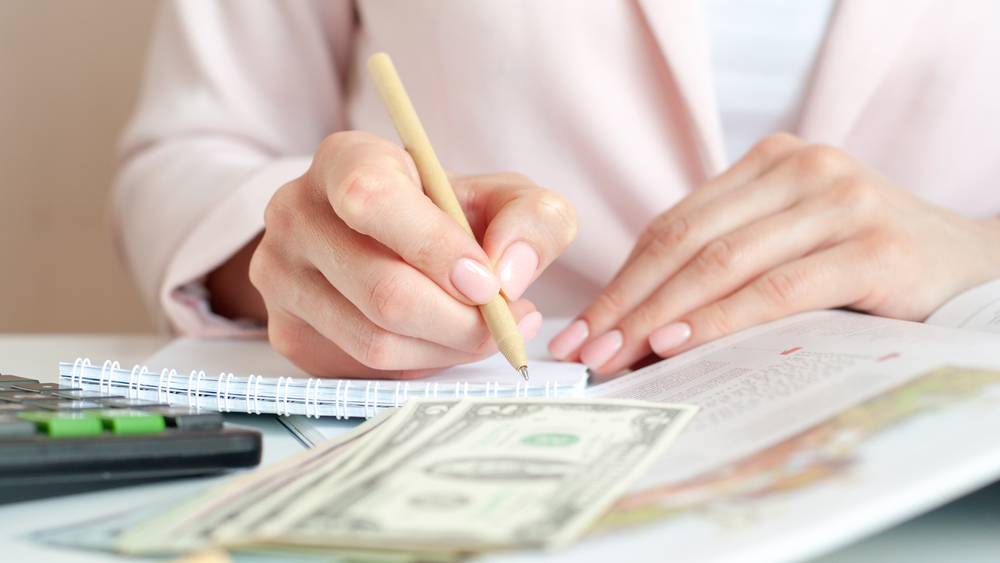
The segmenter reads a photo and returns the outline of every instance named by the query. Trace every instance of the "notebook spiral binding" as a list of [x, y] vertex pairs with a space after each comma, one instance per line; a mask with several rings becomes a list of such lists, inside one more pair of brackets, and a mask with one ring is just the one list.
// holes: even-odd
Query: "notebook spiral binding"
[[128, 398], [153, 400], [173, 406], [185, 406], [222, 412], [271, 413], [284, 416], [303, 415], [307, 417], [334, 416], [339, 419], [360, 416], [371, 418], [381, 409], [401, 406], [411, 396], [431, 398], [496, 397], [579, 397], [584, 386], [560, 386], [557, 381], [546, 381], [544, 387], [530, 387], [528, 382], [517, 381], [515, 385], [502, 385], [498, 382], [488, 382], [483, 385], [474, 384], [470, 391], [470, 382], [456, 382], [454, 386], [428, 382], [422, 386], [406, 381], [389, 382], [374, 380], [326, 380], [319, 378], [309, 378], [302, 387], [300, 378], [280, 377], [275, 380], [252, 374], [245, 379], [224, 371], [214, 378], [199, 370], [193, 370], [185, 377], [173, 369], [164, 369], [157, 374], [137, 364], [129, 372], [116, 361], [106, 360], [97, 375], [97, 366], [84, 358], [77, 358], [73, 364], [60, 363], [60, 379], [68, 379], [71, 386], [86, 389], [96, 388], [101, 394], [125, 393]]

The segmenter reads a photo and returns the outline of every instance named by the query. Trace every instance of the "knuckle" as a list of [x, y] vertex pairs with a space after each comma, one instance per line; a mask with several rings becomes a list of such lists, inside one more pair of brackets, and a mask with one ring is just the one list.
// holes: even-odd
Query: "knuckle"
[[308, 330], [306, 326], [297, 323], [285, 321], [268, 322], [268, 338], [273, 348], [281, 355], [294, 362], [307, 356], [308, 350], [307, 340], [305, 337], [304, 331]]
[[390, 171], [383, 165], [370, 163], [356, 164], [337, 184], [334, 197], [338, 213], [344, 221], [353, 226], [362, 226], [367, 224], [379, 215], [387, 200], [390, 182]]
[[700, 273], [710, 275], [729, 275], [735, 272], [738, 267], [740, 255], [736, 248], [726, 238], [711, 240], [697, 256], [695, 260], [695, 266]]
[[618, 318], [627, 312], [628, 301], [626, 292], [616, 285], [613, 284], [600, 293], [595, 300], [593, 311], [598, 313], [590, 317], [603, 316]]
[[692, 222], [687, 216], [681, 216], [672, 220], [665, 226], [661, 235], [655, 240], [660, 242], [666, 249], [681, 247], [694, 236], [694, 227]]
[[651, 303], [640, 306], [631, 313], [626, 321], [622, 322], [623, 328], [627, 328], [626, 332], [634, 334], [647, 334], [651, 331], [663, 325], [664, 321], [660, 305]]
[[560, 249], [568, 246], [576, 236], [578, 228], [578, 218], [575, 210], [568, 199], [554, 192], [544, 191], [538, 198], [535, 204], [535, 212], [541, 221], [548, 226], [554, 241]]
[[264, 218], [265, 228], [272, 238], [278, 237], [279, 240], [295, 230], [299, 230], [311, 220], [329, 213], [329, 203], [316, 191], [316, 187], [308, 173], [307, 175], [284, 185], [272, 196], [264, 210]]
[[286, 185], [278, 190], [268, 203], [265, 209], [264, 216], [265, 227], [268, 232], [276, 233], [281, 232], [287, 232], [297, 222], [298, 208], [296, 204], [299, 198], [293, 189]]
[[317, 154], [328, 155], [338, 155], [343, 153], [346, 147], [350, 145], [354, 132], [348, 131], [340, 131], [332, 134], [324, 138], [317, 150]]
[[740, 329], [738, 325], [736, 312], [731, 310], [732, 308], [726, 301], [719, 301], [706, 306], [702, 312], [701, 318], [699, 324], [707, 328], [707, 332], [714, 337], [719, 337], [730, 334]]
[[377, 326], [366, 324], [358, 333], [357, 345], [354, 355], [355, 359], [367, 367], [379, 370], [394, 369], [397, 336]]
[[254, 252], [249, 265], [248, 276], [252, 285], [263, 295], [271, 293], [275, 286], [274, 282], [276, 277], [274, 274], [275, 265], [270, 256], [269, 244], [265, 245], [266, 237]]
[[870, 183], [861, 178], [853, 178], [838, 183], [834, 189], [834, 199], [840, 205], [865, 212], [881, 210], [881, 199], [877, 189]]
[[367, 296], [368, 316], [376, 325], [387, 329], [398, 326], [411, 316], [413, 305], [416, 301], [412, 284], [407, 281], [405, 276], [385, 268], [379, 268], [371, 273], [365, 283], [365, 295]]
[[665, 232], [668, 225], [672, 222], [673, 218], [669, 212], [658, 215], [650, 222], [645, 230], [640, 235], [637, 245], [645, 245], [649, 243], [653, 240], [662, 236]]
[[769, 271], [760, 278], [760, 289], [767, 303], [776, 306], [780, 309], [785, 309], [791, 305], [806, 291], [808, 282], [802, 275], [783, 269]]
[[795, 163], [800, 173], [805, 176], [830, 176], [838, 174], [845, 168], [846, 155], [830, 145], [808, 145], [798, 153]]
[[535, 182], [525, 175], [514, 172], [499, 172], [494, 177], [499, 183], [503, 183], [536, 186]]
[[755, 144], [747, 154], [761, 162], [770, 162], [779, 158], [800, 147], [804, 144], [802, 140], [792, 134], [780, 132], [766, 136]]
[[427, 237], [415, 236], [405, 243], [401, 242], [399, 251], [406, 261], [410, 264], [426, 271], [431, 270], [438, 270], [449, 267], [441, 264], [450, 249], [456, 248], [463, 244], [467, 244], [468, 239], [466, 233], [454, 224], [448, 224], [447, 228], [454, 228], [446, 234], [442, 232], [436, 237]]

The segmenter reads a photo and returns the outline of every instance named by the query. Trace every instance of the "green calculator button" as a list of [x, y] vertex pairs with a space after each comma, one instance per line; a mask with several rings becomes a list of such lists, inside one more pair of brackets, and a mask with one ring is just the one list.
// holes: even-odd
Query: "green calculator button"
[[117, 434], [152, 433], [162, 432], [165, 428], [165, 420], [161, 415], [137, 410], [125, 409], [104, 409], [100, 410], [87, 411], [82, 414], [100, 420], [104, 427]]
[[55, 437], [94, 435], [102, 433], [102, 425], [100, 420], [86, 415], [81, 411], [56, 411], [52, 412], [23, 412], [16, 414], [20, 418], [35, 422], [38, 428], [50, 436]]

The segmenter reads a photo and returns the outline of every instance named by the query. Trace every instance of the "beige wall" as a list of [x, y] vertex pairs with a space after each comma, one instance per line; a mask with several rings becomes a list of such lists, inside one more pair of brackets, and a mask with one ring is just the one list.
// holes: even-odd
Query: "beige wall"
[[108, 193], [115, 173], [114, 146], [133, 106], [155, 6], [153, 0], [0, 0], [0, 332], [152, 332], [153, 326], [113, 250], [108, 225]]

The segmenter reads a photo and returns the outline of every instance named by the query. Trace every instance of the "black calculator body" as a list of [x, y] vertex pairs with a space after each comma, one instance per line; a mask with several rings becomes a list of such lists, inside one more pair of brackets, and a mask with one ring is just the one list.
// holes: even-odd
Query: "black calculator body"
[[189, 476], [207, 475], [256, 466], [261, 460], [262, 442], [260, 432], [225, 424], [220, 414], [136, 399], [102, 395], [10, 375], [0, 375], [0, 503], [6, 503]]

